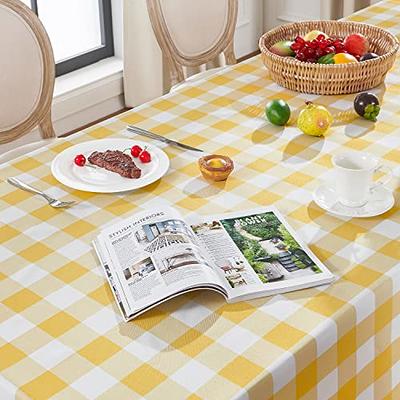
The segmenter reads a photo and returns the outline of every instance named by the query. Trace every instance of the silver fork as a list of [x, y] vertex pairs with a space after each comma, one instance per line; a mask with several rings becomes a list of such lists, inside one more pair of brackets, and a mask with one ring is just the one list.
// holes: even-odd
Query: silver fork
[[43, 192], [25, 183], [14, 177], [12, 177], [7, 179], [7, 182], [12, 185], [20, 189], [42, 196], [49, 204], [51, 206], [55, 208], [62, 208], [71, 206], [77, 202], [73, 201], [61, 201], [53, 198], [49, 196]]

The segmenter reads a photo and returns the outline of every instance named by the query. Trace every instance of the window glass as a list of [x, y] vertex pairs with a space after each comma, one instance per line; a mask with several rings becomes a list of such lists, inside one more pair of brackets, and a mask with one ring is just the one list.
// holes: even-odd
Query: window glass
[[37, 0], [37, 8], [39, 17], [46, 29], [51, 41], [56, 62], [62, 61], [97, 48], [102, 45], [100, 20], [99, 0]]

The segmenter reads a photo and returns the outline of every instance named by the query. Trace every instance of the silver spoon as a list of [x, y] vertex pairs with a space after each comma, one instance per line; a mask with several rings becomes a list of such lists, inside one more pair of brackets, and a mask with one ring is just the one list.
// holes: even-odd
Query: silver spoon
[[12, 185], [18, 188], [41, 196], [46, 199], [50, 206], [54, 207], [55, 208], [62, 208], [71, 206], [77, 202], [73, 201], [61, 201], [53, 198], [49, 196], [43, 192], [25, 183], [14, 177], [12, 177], [7, 179], [7, 182]]

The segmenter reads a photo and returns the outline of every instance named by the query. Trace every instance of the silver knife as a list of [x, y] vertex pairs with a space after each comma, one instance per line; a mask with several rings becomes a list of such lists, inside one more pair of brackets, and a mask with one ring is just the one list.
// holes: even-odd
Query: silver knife
[[177, 146], [185, 149], [194, 151], [199, 152], [205, 152], [201, 149], [197, 148], [191, 146], [162, 136], [146, 130], [135, 126], [129, 125], [128, 124], [127, 129], [128, 131], [156, 140], [158, 140], [168, 144]]

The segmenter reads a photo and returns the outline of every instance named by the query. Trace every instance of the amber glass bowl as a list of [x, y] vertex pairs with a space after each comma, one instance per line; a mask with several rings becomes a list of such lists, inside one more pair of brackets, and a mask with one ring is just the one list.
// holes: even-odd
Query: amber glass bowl
[[203, 176], [207, 179], [215, 181], [222, 181], [226, 180], [234, 168], [233, 161], [228, 157], [220, 155], [206, 155], [208, 156], [201, 157], [198, 161], [200, 170]]

